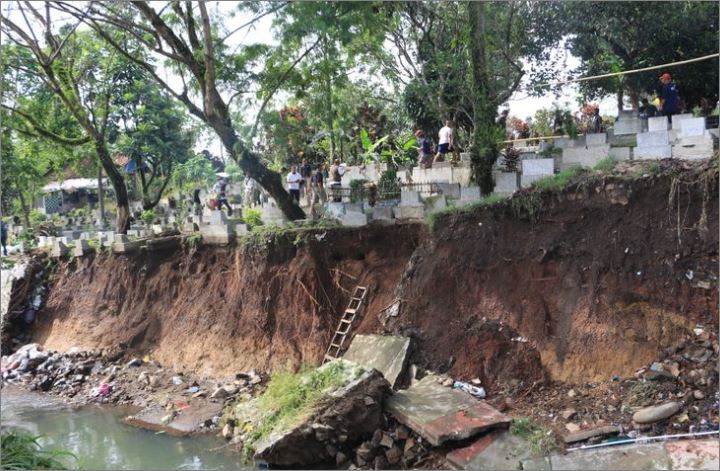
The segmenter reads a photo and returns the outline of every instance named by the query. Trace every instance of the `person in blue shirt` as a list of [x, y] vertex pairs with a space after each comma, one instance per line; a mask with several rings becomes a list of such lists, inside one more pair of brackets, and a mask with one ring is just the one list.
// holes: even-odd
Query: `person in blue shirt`
[[673, 82], [669, 73], [665, 73], [660, 76], [660, 80], [662, 84], [662, 88], [660, 98], [662, 115], [670, 117], [675, 114], [679, 113], [679, 97], [677, 85]]
[[4, 221], [0, 221], [0, 243], [2, 247], [2, 254], [3, 256], [7, 256], [7, 249], [6, 245], [7, 243], [8, 229], [7, 225]]

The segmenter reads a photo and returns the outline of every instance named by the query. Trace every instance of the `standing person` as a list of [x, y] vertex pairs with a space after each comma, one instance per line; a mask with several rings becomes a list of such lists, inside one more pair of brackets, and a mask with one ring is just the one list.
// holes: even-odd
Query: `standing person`
[[301, 176], [303, 179], [301, 186], [304, 192], [306, 200], [308, 205], [312, 204], [311, 198], [312, 196], [311, 182], [312, 172], [312, 168], [306, 159], [303, 159], [300, 171]]
[[256, 195], [256, 183], [254, 179], [246, 175], [244, 183], [244, 205], [249, 208], [257, 204], [258, 199]]
[[312, 196], [311, 205], [320, 202], [325, 202], [324, 187], [324, 179], [322, 171], [322, 166], [318, 165], [311, 175], [310, 184], [311, 192]]
[[594, 133], [601, 133], [602, 131], [602, 119], [600, 115], [600, 113], [599, 106], [595, 106], [593, 112], [591, 126], [593, 134]]
[[202, 214], [202, 204], [200, 196], [201, 189], [200, 188], [196, 188], [193, 192], [193, 213], [198, 216]]
[[642, 104], [639, 109], [640, 117], [642, 119], [646, 119], [654, 117], [658, 114], [658, 110], [654, 105], [650, 104], [647, 98], [643, 98], [641, 101]]
[[0, 221], [0, 244], [2, 247], [2, 252], [3, 256], [7, 256], [7, 249], [6, 245], [7, 243], [8, 227], [5, 221]]
[[430, 143], [425, 134], [423, 130], [417, 130], [415, 133], [418, 145], [416, 148], [418, 151], [419, 164], [425, 168], [431, 168], [432, 164], [432, 152]]
[[301, 175], [298, 173], [295, 165], [292, 165], [291, 168], [290, 173], [288, 173], [286, 180], [289, 186], [289, 191], [292, 197], [299, 206], [300, 199], [300, 183], [302, 179]]
[[497, 119], [496, 118], [496, 123], [498, 127], [502, 130], [504, 134], [506, 133], [507, 123], [507, 119], [509, 114], [509, 110], [505, 108], [501, 113]]
[[679, 113], [679, 103], [680, 101], [678, 92], [678, 88], [675, 83], [671, 81], [671, 76], [669, 73], [665, 73], [660, 76], [660, 80], [662, 84], [662, 89], [660, 95], [661, 112], [663, 116], [667, 116], [670, 121], [672, 121], [672, 115]]
[[445, 154], [447, 154], [450, 148], [453, 144], [453, 137], [452, 120], [446, 120], [445, 126], [440, 129], [439, 133], [438, 150], [433, 162], [440, 162], [444, 161]]
[[341, 186], [342, 178], [345, 172], [345, 168], [340, 163], [339, 159], [335, 159], [332, 166], [330, 167], [329, 174], [330, 183], [329, 183], [334, 202], [341, 202], [342, 198], [339, 190]]
[[213, 189], [217, 196], [217, 209], [221, 211], [224, 204], [227, 207], [229, 216], [232, 216], [232, 209], [228, 202], [227, 195], [227, 181], [223, 176], [219, 176], [217, 181], [213, 188]]

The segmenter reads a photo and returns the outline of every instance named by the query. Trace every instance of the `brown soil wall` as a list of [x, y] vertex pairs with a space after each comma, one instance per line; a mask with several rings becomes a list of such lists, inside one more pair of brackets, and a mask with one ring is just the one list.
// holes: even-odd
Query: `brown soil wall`
[[447, 217], [435, 224], [435, 233], [415, 252], [397, 294], [402, 300], [400, 314], [389, 322], [389, 330], [413, 333], [418, 339], [427, 365], [435, 370], [450, 367], [450, 374], [466, 378], [480, 377], [487, 383], [495, 380], [532, 382], [544, 377], [569, 382], [588, 382], [632, 375], [636, 368], [655, 358], [659, 350], [676, 342], [699, 323], [716, 330], [718, 323], [718, 172], [711, 168], [701, 172], [673, 171], [632, 181], [621, 179], [596, 179], [555, 194], [540, 195], [527, 190], [500, 207]]
[[148, 355], [165, 366], [210, 375], [230, 375], [250, 368], [269, 369], [320, 361], [337, 323], [337, 313], [343, 310], [354, 287], [359, 281], [371, 288], [366, 315], [376, 315], [390, 300], [408, 259], [418, 243], [423, 225], [399, 225], [389, 228], [345, 229], [329, 231], [312, 231], [272, 242], [263, 251], [223, 248], [201, 248], [198, 253], [160, 251], [129, 256], [100, 256], [61, 262], [57, 269], [51, 294], [34, 330], [34, 339], [49, 348], [63, 351], [74, 346], [86, 349], [122, 349], [129, 355]]

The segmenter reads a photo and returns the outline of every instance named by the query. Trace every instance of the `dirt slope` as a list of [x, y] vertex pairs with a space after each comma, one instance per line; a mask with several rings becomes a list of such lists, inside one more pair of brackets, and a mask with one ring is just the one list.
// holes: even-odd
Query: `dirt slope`
[[450, 374], [468, 379], [479, 376], [484, 382], [522, 380], [526, 386], [548, 374], [551, 379], [573, 382], [607, 380], [615, 375], [627, 376], [698, 323], [717, 327], [718, 217], [718, 176], [716, 168], [701, 170], [668, 169], [660, 174], [634, 180], [597, 178], [548, 196], [526, 191], [501, 206], [443, 219], [435, 225], [435, 232], [415, 253], [398, 291], [402, 301], [400, 315], [390, 321], [390, 330], [415, 333], [428, 366], [437, 370], [451, 364]]
[[206, 248], [195, 254], [158, 252], [133, 256], [101, 256], [64, 262], [58, 267], [52, 291], [33, 336], [48, 348], [62, 351], [74, 346], [90, 349], [123, 349], [130, 355], [147, 355], [169, 367], [190, 370], [209, 375], [229, 375], [251, 368], [265, 369], [320, 361], [336, 324], [336, 313], [343, 310], [357, 278], [372, 288], [367, 314], [374, 315], [389, 302], [408, 259], [418, 242], [422, 225], [400, 225], [387, 229], [378, 227], [361, 230], [316, 231], [305, 234], [303, 243], [289, 237], [270, 244], [265, 252]]

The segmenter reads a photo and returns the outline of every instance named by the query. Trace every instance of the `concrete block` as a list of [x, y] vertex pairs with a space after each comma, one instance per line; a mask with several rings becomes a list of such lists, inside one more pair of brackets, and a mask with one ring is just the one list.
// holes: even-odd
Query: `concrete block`
[[469, 394], [442, 386], [435, 375], [429, 374], [405, 390], [399, 391], [386, 400], [385, 407], [397, 420], [418, 433], [432, 445], [437, 446], [452, 440], [461, 440], [472, 437], [484, 431], [495, 428], [508, 428], [511, 418], [499, 412], [484, 401], [479, 401]]
[[[496, 430], [485, 435], [469, 446], [453, 450], [446, 455], [446, 459], [453, 469], [482, 470], [514, 470], [521, 469], [520, 465], [523, 461], [527, 461], [532, 455], [530, 442], [514, 435], [505, 430]], [[521, 468], [524, 469], [537, 469], [539, 468]]]
[[705, 135], [699, 136], [681, 138], [672, 148], [672, 157], [675, 158], [687, 160], [695, 160], [711, 158], [714, 153], [714, 148], [713, 141], [709, 134], [706, 133]]
[[393, 210], [396, 219], [424, 219], [424, 205], [409, 205], [405, 206], [401, 205], [394, 208]]
[[86, 239], [80, 239], [75, 241], [74, 253], [72, 254], [76, 257], [81, 257], [85, 254], [90, 252], [90, 247]]
[[66, 244], [60, 240], [56, 239], [52, 245], [51, 256], [56, 258], [64, 256], [68, 254], [69, 250]]
[[568, 148], [563, 150], [561, 169], [565, 169], [574, 166], [579, 166], [589, 168], [593, 167], [602, 160], [608, 157], [610, 153], [610, 145], [603, 145], [605, 146], [600, 146], [585, 148]]
[[664, 145], [644, 147], [636, 147], [633, 152], [633, 158], [637, 160], [649, 160], [658, 159], [671, 158], [672, 154], [671, 146], [669, 145]]
[[248, 233], [248, 228], [247, 224], [241, 223], [235, 225], [235, 234], [236, 236], [240, 236]]
[[470, 187], [462, 187], [461, 190], [461, 198], [460, 198], [462, 202], [470, 202], [480, 200], [481, 197], [480, 188], [476, 186]]
[[471, 179], [472, 174], [471, 169], [469, 162], [461, 162], [460, 165], [451, 169], [451, 183], [457, 183], [462, 187], [469, 186]]
[[391, 387], [395, 387], [404, 369], [411, 338], [392, 335], [356, 335], [347, 351], [343, 356], [344, 360], [352, 361], [368, 369], [376, 369], [381, 372]]
[[522, 162], [522, 175], [554, 175], [554, 161], [551, 157], [546, 159], [542, 159], [528, 160]]
[[515, 192], [519, 187], [518, 179], [519, 174], [515, 172], [494, 172], [495, 185], [494, 192], [498, 194], [511, 194]]
[[437, 185], [442, 194], [448, 197], [459, 199], [461, 192], [461, 188], [459, 183], [454, 183], [439, 182]]
[[372, 220], [393, 220], [393, 212], [391, 207], [375, 207], [373, 209]]
[[127, 236], [130, 237], [139, 237], [139, 231], [137, 230], [132, 230], [132, 229], [127, 231]]
[[124, 243], [129, 242], [129, 241], [128, 237], [124, 234], [114, 234], [113, 241], [114, 242], [120, 243]]
[[[575, 147], [576, 145], [575, 141], [569, 138], [556, 138], [553, 142], [553, 146], [562, 149]], [[548, 146], [544, 143], [541, 143], [540, 150], [544, 150]]]
[[39, 236], [38, 237], [38, 247], [40, 247], [41, 248], [46, 246], [47, 242], [47, 236], [41, 236], [43, 235]]
[[619, 161], [631, 160], [631, 147], [610, 147], [609, 152], [609, 156], [613, 158], [614, 160]]
[[542, 179], [550, 177], [549, 175], [521, 175], [521, 180], [520, 184], [522, 188], [525, 188], [530, 186], [535, 182]]
[[460, 158], [461, 162], [470, 162], [471, 160], [471, 153], [467, 152], [464, 152], [460, 153]]
[[685, 119], [680, 122], [680, 132], [679, 137], [683, 138], [684, 137], [700, 136], [704, 135], [705, 127], [705, 118], [699, 117], [701, 118], [691, 118]]
[[586, 134], [585, 136], [586, 142], [586, 146], [589, 147], [605, 145], [607, 142], [607, 133], [594, 133], [592, 134]]
[[637, 135], [637, 147], [648, 147], [666, 145], [669, 143], [669, 136], [668, 131], [651, 131], [653, 132], [641, 133]]
[[587, 450], [580, 450], [562, 455], [558, 454], [550, 457], [552, 470], [601, 469], [640, 469], [651, 470], [670, 469], [670, 463], [662, 443], [653, 443], [640, 445], [623, 445]]
[[227, 222], [227, 217], [223, 211], [217, 210], [213, 210], [210, 215], [210, 224], [218, 225], [221, 224], [226, 224]]
[[363, 203], [346, 203], [345, 206], [345, 212], [364, 212], [364, 207]]
[[636, 118], [637, 119], [619, 120], [614, 123], [613, 131], [615, 135], [619, 135], [636, 134], [642, 131], [642, 124], [641, 120]]
[[421, 202], [420, 195], [418, 191], [401, 191], [401, 206], [416, 205]]
[[681, 114], [673, 115], [670, 120], [671, 125], [671, 129], [675, 129], [679, 131], [681, 128], [681, 122], [687, 119], [693, 119], [694, 115], [690, 113], [683, 113], [685, 114]]
[[436, 195], [425, 199], [425, 201], [428, 205], [429, 209], [432, 211], [437, 211], [443, 209], [447, 207], [447, 203], [445, 195]]
[[669, 119], [665, 116], [654, 117], [648, 118], [648, 132], [659, 131], [666, 131], [670, 129]]
[[365, 213], [361, 212], [352, 211], [348, 211], [341, 217], [341, 224], [344, 226], [357, 227], [367, 225], [368, 221], [368, 217]]

